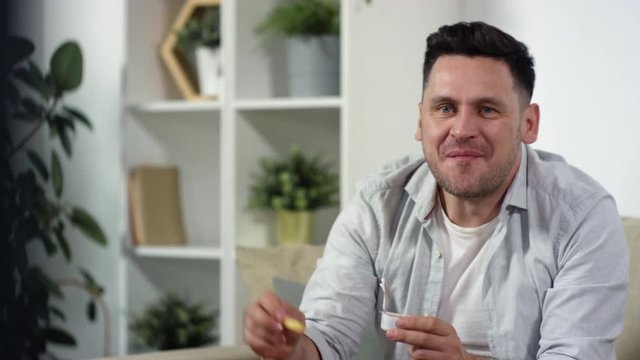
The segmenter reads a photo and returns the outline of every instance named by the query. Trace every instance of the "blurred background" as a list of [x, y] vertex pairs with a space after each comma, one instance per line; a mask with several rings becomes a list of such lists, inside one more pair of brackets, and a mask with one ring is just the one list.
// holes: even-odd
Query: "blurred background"
[[[75, 339], [76, 346], [51, 345], [49, 350], [63, 358], [87, 358], [112, 355], [151, 350], [154, 346], [137, 344], [130, 324], [162, 296], [172, 291], [185, 295], [188, 301], [201, 303], [214, 320], [205, 333], [213, 334], [216, 343], [228, 345], [241, 342], [239, 318], [246, 299], [235, 260], [235, 247], [269, 247], [277, 244], [274, 210], [297, 208], [315, 213], [310, 243], [322, 244], [338, 211], [353, 195], [356, 181], [390, 160], [422, 151], [413, 138], [421, 93], [421, 72], [426, 36], [441, 26], [455, 22], [481, 20], [498, 27], [526, 44], [534, 56], [537, 79], [533, 99], [541, 108], [540, 137], [532, 147], [562, 154], [567, 161], [598, 180], [615, 198], [621, 215], [640, 217], [640, 123], [637, 110], [640, 99], [640, 40], [640, 2], [631, 0], [539, 0], [342, 0], [337, 3], [339, 28], [328, 35], [338, 36], [332, 51], [334, 66], [297, 84], [290, 82], [296, 71], [285, 36], [256, 30], [282, 1], [260, 0], [183, 1], [175, 0], [10, 0], [9, 31], [33, 41], [32, 61], [46, 72], [53, 54], [65, 41], [75, 41], [83, 52], [82, 84], [64, 97], [64, 104], [81, 110], [91, 120], [92, 130], [79, 126], [73, 131], [73, 157], [62, 160], [64, 202], [83, 207], [98, 224], [107, 242], [103, 247], [82, 239], [88, 231], [70, 229], [67, 238], [74, 254], [70, 261], [48, 254], [40, 244], [30, 246], [30, 261], [37, 263], [53, 278], [78, 278], [89, 283], [78, 269], [89, 269], [98, 287], [64, 289], [65, 296], [56, 305], [65, 314], [64, 329]], [[269, 172], [260, 163], [286, 159], [297, 150], [309, 157], [317, 155], [332, 167], [315, 190], [336, 188], [316, 209], [298, 195], [290, 207], [272, 201], [260, 207], [254, 198], [261, 195], [261, 171]], [[206, 8], [219, 6], [219, 53], [216, 67], [218, 83], [206, 95], [188, 55], [180, 52], [176, 26], [185, 29], [191, 17], [204, 21]], [[171, 206], [178, 210], [166, 232], [180, 234], [161, 243], [133, 230], [133, 198], [139, 208]], [[163, 186], [137, 198], [131, 184], [144, 183], [144, 168], [164, 169]], [[62, 154], [64, 146], [44, 133], [34, 137], [32, 148], [46, 160], [55, 149]], [[106, 303], [108, 313], [99, 311], [94, 321], [87, 317], [91, 301]], [[326, 75], [336, 77], [321, 89], [307, 90], [304, 83], [324, 83]], [[306, 55], [302, 68], [318, 56]], [[15, 133], [28, 133], [29, 126], [20, 126]], [[110, 323], [105, 341], [105, 317]], [[144, 203], [150, 199], [162, 199], [161, 203]]]

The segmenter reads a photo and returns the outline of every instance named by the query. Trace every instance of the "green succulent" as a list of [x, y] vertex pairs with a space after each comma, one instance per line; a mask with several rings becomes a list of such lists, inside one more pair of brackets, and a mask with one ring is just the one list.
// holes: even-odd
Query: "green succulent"
[[258, 26], [257, 31], [262, 32], [270, 32], [287, 36], [301, 36], [334, 35], [339, 33], [340, 27], [340, 18], [339, 5], [337, 2], [329, 0], [293, 0], [286, 2], [275, 8], [265, 20], [265, 21]]
[[265, 158], [260, 160], [260, 174], [256, 175], [254, 184], [251, 188], [249, 206], [253, 208], [264, 208], [298, 210], [313, 210], [323, 207], [337, 205], [338, 201], [338, 174], [332, 171], [332, 164], [323, 162], [318, 154], [313, 158], [308, 158], [298, 149], [294, 147], [286, 160], [278, 161]]
[[176, 34], [178, 38], [178, 47], [184, 50], [189, 50], [198, 46], [219, 47], [221, 39], [220, 36], [220, 6], [211, 6], [204, 9], [201, 15], [192, 17], [187, 23], [184, 28], [177, 30]]
[[218, 341], [216, 336], [211, 335], [217, 319], [217, 312], [205, 312], [203, 304], [191, 304], [186, 298], [173, 293], [169, 293], [156, 302], [148, 306], [141, 315], [135, 318], [130, 327], [134, 336], [134, 341], [136, 345], [154, 348], [160, 350], [167, 350], [197, 347]]

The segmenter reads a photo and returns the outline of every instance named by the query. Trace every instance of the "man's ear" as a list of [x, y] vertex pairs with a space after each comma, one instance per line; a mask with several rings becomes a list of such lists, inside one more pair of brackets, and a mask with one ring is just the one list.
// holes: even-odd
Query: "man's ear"
[[540, 110], [538, 104], [532, 103], [526, 109], [524, 114], [524, 120], [521, 125], [521, 139], [525, 144], [529, 144], [533, 143], [537, 140], [538, 134], [539, 125], [540, 117]]
[[418, 105], [419, 114], [418, 119], [416, 132], [414, 136], [415, 140], [420, 141], [422, 141], [422, 126], [421, 122], [422, 116], [422, 103], [421, 101]]

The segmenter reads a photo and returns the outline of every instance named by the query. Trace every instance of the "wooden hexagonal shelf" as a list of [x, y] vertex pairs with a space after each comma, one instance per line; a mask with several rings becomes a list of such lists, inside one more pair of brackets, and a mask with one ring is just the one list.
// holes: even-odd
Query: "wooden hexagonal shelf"
[[188, 62], [184, 55], [177, 49], [178, 39], [175, 31], [183, 28], [187, 23], [197, 12], [201, 7], [220, 6], [220, 0], [187, 0], [180, 9], [176, 18], [168, 33], [162, 43], [160, 51], [162, 59], [177, 85], [179, 90], [183, 97], [189, 100], [210, 100], [216, 98], [209, 96], [205, 97], [199, 94], [196, 75], [190, 67]]

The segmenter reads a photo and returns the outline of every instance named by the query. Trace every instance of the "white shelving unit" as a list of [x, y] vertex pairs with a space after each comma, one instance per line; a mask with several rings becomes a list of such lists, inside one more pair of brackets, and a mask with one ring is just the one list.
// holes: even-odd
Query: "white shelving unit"
[[[253, 29], [279, 1], [221, 0], [224, 92], [217, 101], [183, 101], [159, 57], [159, 46], [183, 2], [174, 0], [127, 0], [127, 53], [125, 101], [123, 159], [127, 170], [141, 164], [177, 165], [180, 173], [180, 190], [188, 245], [167, 247], [132, 246], [127, 228], [123, 243], [122, 319], [120, 330], [121, 353], [128, 353], [128, 324], [131, 317], [164, 292], [177, 291], [219, 310], [220, 344], [229, 345], [241, 342], [241, 313], [244, 303], [234, 254], [237, 246], [267, 246], [273, 243], [273, 219], [268, 212], [249, 210], [247, 206], [252, 174], [258, 170], [259, 158], [286, 156], [293, 144], [310, 154], [320, 153], [335, 165], [338, 172], [344, 170], [344, 130], [345, 98], [341, 96], [306, 98], [287, 98], [282, 90], [283, 69], [277, 67], [283, 57], [283, 47], [266, 43]], [[319, 210], [316, 222], [315, 239], [325, 239], [339, 208]], [[342, 1], [343, 41], [346, 4]], [[345, 195], [343, 181], [341, 201]]]

